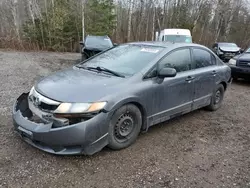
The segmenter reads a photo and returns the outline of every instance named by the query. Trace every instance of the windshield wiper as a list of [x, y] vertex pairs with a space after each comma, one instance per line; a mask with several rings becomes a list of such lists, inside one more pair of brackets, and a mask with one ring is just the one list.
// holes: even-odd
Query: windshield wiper
[[125, 78], [125, 76], [117, 72], [111, 70], [104, 67], [96, 66], [98, 67], [80, 67], [78, 68], [83, 68], [89, 70], [96, 70], [102, 72], [106, 72], [111, 74], [115, 76]]

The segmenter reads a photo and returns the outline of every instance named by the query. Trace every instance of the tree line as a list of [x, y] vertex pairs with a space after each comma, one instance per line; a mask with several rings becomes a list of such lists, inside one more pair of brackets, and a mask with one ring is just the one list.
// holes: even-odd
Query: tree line
[[167, 28], [183, 28], [190, 29], [195, 43], [199, 43], [210, 47], [214, 42], [219, 41], [235, 42], [243, 48], [247, 47], [250, 42], [250, 19], [249, 0], [21, 0], [0, 0], [0, 48], [9, 48], [27, 50], [75, 51], [79, 51], [79, 43], [82, 38], [88, 34], [97, 35], [109, 35], [115, 43], [122, 43], [132, 41], [148, 41], [155, 40], [155, 32]]

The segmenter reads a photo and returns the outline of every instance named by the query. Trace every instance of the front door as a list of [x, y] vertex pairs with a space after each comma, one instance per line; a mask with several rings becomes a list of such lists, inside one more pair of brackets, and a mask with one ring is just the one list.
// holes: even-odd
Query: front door
[[177, 73], [176, 77], [170, 78], [166, 78], [159, 83], [152, 83], [154, 84], [158, 84], [157, 87], [154, 85], [155, 92], [158, 92], [157, 97], [154, 101], [154, 109], [158, 109], [150, 118], [152, 124], [160, 123], [167, 120], [171, 118], [191, 111], [192, 107], [192, 102], [194, 95], [194, 81], [193, 83], [194, 77], [193, 72], [191, 69], [191, 52], [189, 48], [180, 48], [169, 53], [160, 61], [158, 66], [161, 68], [164, 67], [171, 67], [176, 69]]

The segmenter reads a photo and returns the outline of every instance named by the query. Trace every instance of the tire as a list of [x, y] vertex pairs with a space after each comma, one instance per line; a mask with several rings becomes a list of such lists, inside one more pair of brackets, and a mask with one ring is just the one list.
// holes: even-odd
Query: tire
[[218, 110], [221, 106], [224, 96], [225, 90], [223, 85], [221, 84], [217, 85], [217, 86], [213, 93], [210, 105], [206, 107], [209, 111], [214, 111]]
[[142, 124], [142, 116], [141, 112], [135, 105], [131, 104], [128, 104], [123, 106], [114, 112], [109, 125], [109, 142], [108, 147], [114, 150], [118, 150], [126, 148], [131, 145], [135, 142], [140, 132]]

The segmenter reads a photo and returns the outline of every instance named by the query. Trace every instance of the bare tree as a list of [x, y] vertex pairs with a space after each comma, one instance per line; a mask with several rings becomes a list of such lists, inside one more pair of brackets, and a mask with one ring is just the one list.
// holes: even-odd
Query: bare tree
[[28, 9], [30, 14], [31, 19], [33, 23], [34, 25], [35, 23], [35, 18], [32, 5], [33, 5], [32, 0], [27, 0]]
[[128, 29], [127, 40], [130, 41], [131, 39], [131, 34], [132, 20], [133, 6], [133, 4], [134, 0], [130, 0], [129, 6], [128, 21]]
[[[109, 2], [114, 3], [114, 11], [116, 15], [115, 23], [115, 27], [110, 29], [111, 36], [115, 41], [122, 42], [137, 40], [154, 40], [155, 31], [167, 28], [182, 28], [191, 29], [194, 42], [210, 46], [213, 41], [226, 41], [235, 42], [243, 46], [248, 44], [248, 34], [250, 31], [250, 13], [249, 0], [128, 0], [113, 0]], [[19, 41], [20, 44], [24, 43], [27, 38], [34, 38], [32, 42], [36, 43], [38, 39], [33, 36], [39, 37], [39, 41], [42, 41], [42, 48], [46, 49], [47, 45], [51, 46], [58, 33], [62, 35], [60, 46], [67, 45], [64, 41], [68, 38], [73, 38], [77, 40], [83, 39], [88, 32], [89, 23], [103, 14], [102, 10], [95, 10], [94, 15], [89, 8], [89, 1], [81, 0], [27, 0], [23, 1], [13, 0], [0, 0], [0, 47], [11, 47], [7, 45], [11, 45], [16, 47], [15, 42]], [[58, 14], [64, 14], [65, 11], [60, 9], [63, 3], [68, 5], [69, 9], [74, 7], [65, 18], [69, 16], [73, 23], [68, 26], [65, 20], [58, 18]], [[36, 28], [37, 32], [30, 32], [28, 37], [23, 31], [27, 21]], [[58, 22], [62, 23], [67, 28], [58, 27]], [[96, 0], [96, 2], [102, 2], [105, 0]], [[76, 49], [70, 43], [72, 49]], [[100, 27], [96, 29], [106, 29]], [[66, 35], [62, 32], [68, 32]], [[69, 36], [76, 34], [78, 36]]]
[[18, 17], [18, 0], [11, 0], [10, 3], [11, 7], [10, 7], [13, 18], [13, 22], [15, 29], [17, 38], [20, 43], [20, 34], [19, 30]]

